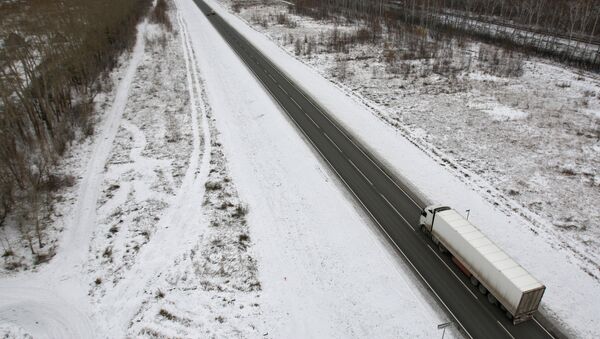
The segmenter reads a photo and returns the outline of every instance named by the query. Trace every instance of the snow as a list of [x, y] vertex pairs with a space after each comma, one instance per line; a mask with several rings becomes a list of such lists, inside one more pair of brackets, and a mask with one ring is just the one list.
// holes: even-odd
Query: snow
[[88, 250], [88, 243], [95, 225], [96, 200], [98, 196], [104, 165], [112, 146], [127, 99], [131, 83], [144, 50], [143, 35], [145, 24], [141, 24], [136, 44], [132, 53], [131, 60], [117, 89], [113, 104], [104, 118], [91, 153], [93, 154], [86, 166], [85, 175], [79, 184], [76, 204], [72, 211], [67, 229], [64, 233], [52, 264], [44, 267], [38, 272], [27, 272], [13, 277], [0, 280], [0, 320], [25, 329], [37, 338], [84, 337], [95, 337], [96, 329], [91, 320], [91, 306], [80, 301], [87, 296], [85, 283], [81, 277]]
[[[112, 74], [119, 86], [98, 98], [100, 113], [93, 137], [71, 150], [64, 170], [77, 178], [75, 187], [69, 187], [47, 234], [56, 244], [56, 256], [45, 264], [24, 267], [22, 272], [0, 271], [0, 335], [11, 338], [228, 337], [393, 337], [428, 338], [440, 335], [436, 324], [450, 321], [435, 301], [318, 155], [205, 18], [192, 0], [177, 0], [171, 15], [175, 32], [167, 33], [158, 25], [142, 23], [130, 60]], [[560, 320], [576, 337], [600, 336], [594, 317], [600, 297], [598, 282], [581, 269], [580, 258], [560, 245], [553, 234], [515, 214], [494, 207], [481, 191], [497, 191], [482, 179], [476, 182], [482, 186], [475, 190], [436, 160], [435, 149], [422, 146], [376, 116], [367, 99], [355, 95], [343, 85], [332, 83], [210, 0], [212, 6], [300, 83], [328, 109], [401, 176], [410, 180], [430, 200], [450, 203], [459, 210], [471, 209], [471, 219], [490, 237], [549, 287], [542, 306], [545, 314]], [[488, 98], [472, 104], [488, 119], [528, 121], [525, 109]], [[590, 87], [584, 81], [560, 76], [555, 82], [571, 90]], [[582, 172], [581, 163], [562, 161], [562, 171]], [[423, 127], [415, 132], [425, 139], [431, 130]], [[481, 75], [481, 80], [493, 80], [489, 74]], [[591, 117], [596, 103], [590, 102]], [[18, 237], [8, 232], [3, 237]]]
[[138, 337], [282, 337], [327, 336], [430, 337], [437, 334], [436, 324], [449, 321], [435, 303], [360, 210], [269, 97], [191, 1], [179, 1], [177, 15], [171, 15], [176, 32], [163, 35], [155, 24], [143, 24], [129, 64], [112, 75], [120, 80], [115, 92], [100, 96], [112, 102], [100, 116], [94, 137], [71, 155], [78, 180], [66, 205], [63, 231], [47, 235], [58, 239], [57, 255], [47, 264], [33, 266], [33, 270], [6, 274], [0, 281], [0, 320], [2, 336], [51, 338]]
[[[596, 337], [600, 335], [600, 327], [594, 319], [600, 299], [600, 284], [585, 270], [597, 275], [597, 265], [586, 261], [596, 248], [588, 247], [554, 232], [545, 220], [529, 212], [510, 200], [507, 204], [511, 209], [494, 204], [502, 194], [477, 174], [467, 170], [462, 172], [448, 167], [448, 162], [436, 160], [449, 157], [433, 148], [425, 147], [389, 124], [374, 117], [380, 107], [352, 92], [349, 88], [325, 79], [317, 70], [294, 58], [265, 35], [255, 30], [213, 0], [207, 2], [275, 63], [300, 84], [341, 122], [367, 145], [399, 175], [414, 184], [429, 200], [449, 204], [459, 211], [471, 210], [470, 218], [485, 234], [499, 245], [547, 286], [547, 292], [542, 303], [542, 312], [564, 327], [567, 332], [578, 337]], [[538, 74], [546, 74], [547, 69], [559, 67], [537, 64], [526, 71]], [[495, 109], [491, 112], [508, 113], [512, 117], [523, 117], [517, 110]], [[580, 205], [587, 210], [594, 206], [593, 202], [584, 200]], [[593, 81], [581, 81], [581, 85], [594, 88]], [[562, 71], [549, 73], [562, 77], [569, 72]], [[427, 100], [421, 96], [416, 98], [426, 105]], [[469, 174], [468, 182], [464, 182], [463, 173]], [[508, 154], [497, 153], [502, 158]], [[308, 25], [316, 25], [312, 20]], [[592, 216], [597, 212], [589, 211]], [[262, 8], [264, 14], [268, 13]]]
[[[569, 53], [574, 57], [592, 62], [596, 62], [596, 55], [600, 50], [598, 45], [568, 38], [560, 38], [556, 36], [548, 35], [515, 27], [508, 23], [506, 24], [501, 23], [499, 24], [492, 23], [499, 18], [490, 18], [486, 20], [486, 17], [472, 18], [466, 16], [459, 12], [448, 11], [448, 14], [439, 15], [438, 18], [446, 24], [456, 27], [459, 27], [491, 36], [509, 40], [524, 46], [534, 46], [541, 50], [546, 50], [552, 53], [560, 52]], [[546, 45], [542, 46], [541, 41], [546, 41]], [[551, 41], [550, 47], [548, 47], [548, 41]], [[487, 21], [491, 19], [491, 23]]]
[[205, 18], [198, 18], [200, 12], [192, 1], [179, 1], [180, 10], [187, 22], [207, 88], [207, 93], [223, 142], [225, 153], [230, 162], [231, 174], [243, 200], [248, 202], [251, 236], [254, 240], [262, 289], [260, 300], [268, 337], [429, 337], [437, 335], [436, 325], [447, 320], [428, 294], [414, 279], [410, 271], [389, 247], [376, 228], [371, 226], [368, 217], [358, 210], [349, 194], [339, 185], [338, 181], [280, 110]]
[[0, 333], [4, 333], [3, 339], [33, 339], [33, 336], [25, 330], [23, 328], [9, 324], [2, 324], [4, 325], [0, 325]]
[[[600, 83], [596, 75], [567, 68], [534, 58], [528, 59], [516, 53], [498, 51], [492, 46], [480, 43], [443, 42], [436, 59], [403, 59], [402, 55], [410, 54], [410, 43], [400, 41], [393, 35], [376, 44], [366, 43], [353, 45], [347, 53], [334, 53], [328, 44], [335, 26], [332, 21], [318, 21], [287, 13], [284, 5], [264, 3], [247, 7], [242, 6], [240, 16], [248, 20], [291, 55], [296, 53], [296, 40], [313, 42], [310, 54], [305, 43], [298, 58], [369, 108], [371, 112], [432, 156], [439, 164], [446, 167], [483, 196], [507, 213], [519, 213], [531, 222], [534, 226], [552, 234], [558, 247], [566, 247], [578, 258], [578, 264], [588, 273], [600, 279], [597, 268], [600, 261], [600, 214], [593, 201], [600, 199], [597, 181], [600, 157], [597, 151], [600, 104]], [[355, 33], [360, 25], [338, 20], [337, 32]], [[384, 50], [395, 50], [401, 57], [393, 63], [385, 62]], [[276, 19], [283, 12], [294, 25], [279, 25]], [[512, 116], [508, 117], [489, 114], [497, 106]], [[564, 163], [574, 164], [572, 173], [560, 169]]]
[[471, 106], [474, 108], [479, 109], [489, 114], [492, 119], [498, 121], [504, 121], [525, 119], [528, 115], [527, 113], [517, 109], [503, 105], [499, 103], [495, 105], [487, 105], [483, 104]]

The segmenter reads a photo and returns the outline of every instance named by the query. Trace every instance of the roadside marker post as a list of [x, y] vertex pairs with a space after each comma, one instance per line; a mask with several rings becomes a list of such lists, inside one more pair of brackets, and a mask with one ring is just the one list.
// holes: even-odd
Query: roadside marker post
[[452, 321], [451, 321], [449, 322], [448, 322], [440, 324], [437, 326], [438, 330], [441, 329], [443, 330], [442, 335], [442, 339], [444, 338], [445, 332], [446, 327], [448, 327], [452, 325]]

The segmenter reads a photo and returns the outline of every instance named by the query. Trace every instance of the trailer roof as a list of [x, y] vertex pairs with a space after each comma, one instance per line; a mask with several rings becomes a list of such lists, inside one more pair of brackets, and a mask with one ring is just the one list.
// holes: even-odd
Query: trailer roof
[[509, 279], [520, 291], [525, 292], [538, 288], [543, 287], [543, 285], [501, 249], [497, 246], [478, 229], [465, 219], [459, 213], [453, 210], [438, 212], [444, 216], [450, 226], [468, 242], [499, 271]]

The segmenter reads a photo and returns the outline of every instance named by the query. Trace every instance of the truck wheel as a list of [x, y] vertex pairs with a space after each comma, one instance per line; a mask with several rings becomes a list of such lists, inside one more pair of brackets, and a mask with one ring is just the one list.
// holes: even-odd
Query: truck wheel
[[479, 286], [479, 290], [483, 295], [487, 294], [488, 291], [487, 290], [481, 283]]
[[441, 242], [438, 244], [438, 248], [441, 253], [446, 253], [447, 251], [445, 247], [443, 246]]
[[470, 279], [471, 284], [474, 286], [478, 286], [479, 283], [476, 277], [475, 279], [475, 276], [471, 276]]
[[500, 304], [500, 308], [501, 310], [506, 312], [508, 310], [503, 306], [505, 305]]
[[513, 315], [507, 311], [506, 310], [505, 314], [509, 320], [513, 320]]
[[490, 304], [496, 305], [495, 304], [497, 303], [497, 299], [490, 293], [488, 293], [487, 298]]
[[426, 225], [420, 225], [420, 229], [422, 233], [427, 234], [427, 230], [425, 226]]

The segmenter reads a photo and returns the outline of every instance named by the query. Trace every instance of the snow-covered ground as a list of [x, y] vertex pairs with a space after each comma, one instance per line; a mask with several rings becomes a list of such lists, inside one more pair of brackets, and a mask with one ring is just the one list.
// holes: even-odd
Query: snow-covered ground
[[229, 47], [201, 14], [193, 1], [181, 0], [177, 2], [188, 24], [207, 89], [207, 94], [231, 169], [231, 177], [236, 184], [243, 200], [248, 202], [250, 235], [254, 241], [261, 287], [262, 328], [268, 337], [280, 338], [293, 337], [431, 337], [437, 335], [436, 325], [446, 320], [436, 304], [413, 277], [411, 272], [389, 247], [376, 228], [369, 228], [370, 220], [355, 205], [351, 197], [338, 183], [337, 179], [283, 114], [275, 103]]
[[[448, 79], [431, 74], [424, 78], [372, 77], [374, 67], [383, 67], [379, 58], [362, 59], [349, 54], [347, 66], [353, 80], [343, 82], [333, 76], [336, 56], [328, 55], [293, 58], [295, 45], [280, 46], [284, 35], [310, 39], [310, 33], [326, 35], [333, 25], [293, 16], [299, 30], [275, 24], [277, 11], [285, 11], [285, 7], [276, 5], [242, 8], [241, 19], [217, 1], [208, 0], [212, 6], [311, 94], [398, 173], [420, 189], [430, 200], [449, 204], [460, 210], [470, 210], [471, 219], [488, 235], [548, 286], [542, 305], [542, 312], [563, 326], [567, 333], [580, 337], [600, 336], [600, 328], [594, 318], [600, 303], [600, 285], [598, 281], [598, 232], [597, 187], [599, 151], [598, 146], [598, 82], [592, 77], [537, 60], [526, 61], [522, 78], [502, 78], [485, 73], [477, 68], [447, 85]], [[252, 25], [252, 12], [268, 17], [271, 9], [275, 9], [268, 30], [258, 24]], [[506, 181], [517, 184], [520, 179], [528, 186], [515, 194], [498, 184]], [[553, 224], [562, 219], [583, 219], [580, 227], [559, 228]], [[571, 162], [577, 170], [563, 173], [559, 166]], [[540, 212], [527, 206], [528, 201], [540, 201], [536, 205], [547, 207]], [[378, 49], [368, 46], [358, 53], [378, 54]], [[473, 109], [464, 109], [471, 102]]]
[[[0, 335], [8, 338], [235, 337], [427, 337], [437, 335], [437, 324], [448, 320], [380, 236], [326, 168], [192, 2], [181, 0], [172, 16], [175, 32], [165, 34], [158, 25], [143, 23], [134, 52], [113, 75], [116, 87], [104, 97], [94, 135], [85, 143], [71, 150], [64, 171], [77, 177], [75, 185], [63, 193], [67, 197], [58, 208], [62, 217], [46, 228], [46, 237], [56, 239], [56, 256], [47, 263], [32, 265], [30, 257], [20, 256], [21, 270], [3, 271], [0, 281]], [[17, 235], [5, 235], [17, 253], [26, 253]]]
[[[425, 337], [438, 336], [437, 324], [449, 321], [440, 308], [301, 135], [196, 7], [192, 0], [177, 0], [171, 15], [175, 31], [166, 34], [158, 25], [142, 23], [135, 50], [113, 75], [115, 90], [98, 99], [100, 112], [93, 137], [71, 150], [63, 171], [77, 178], [75, 186], [66, 189], [47, 230], [47, 239], [54, 239], [56, 256], [47, 263], [35, 266], [15, 233], [2, 235], [15, 247], [15, 257], [22, 266], [0, 272], [0, 336], [25, 338], [214, 337]], [[526, 209], [509, 210], [501, 193], [483, 174], [465, 166], [469, 159], [456, 160], [431, 140], [435, 124], [426, 125], [421, 132], [402, 127], [421, 113], [433, 121], [452, 120], [424, 110], [406, 110], [406, 120], [399, 120], [365, 92], [330, 81], [213, 1], [208, 2], [296, 80], [307, 85], [307, 90], [394, 169], [432, 200], [450, 203], [460, 210], [471, 209], [471, 218], [491, 237], [549, 287], [541, 309], [577, 337], [600, 337], [600, 328], [595, 318], [600, 300], [599, 282], [584, 271], [581, 257], [560, 244], [576, 244], [558, 237], [546, 227], [543, 219], [534, 224], [520, 216]], [[532, 112], [506, 102], [472, 102], [476, 124], [491, 120], [503, 124], [528, 120]], [[485, 74], [472, 74], [482, 84], [504, 81]], [[423, 87], [415, 85], [411, 94], [432, 101]], [[440, 99], [435, 106], [437, 114], [444, 112]], [[358, 73], [355, 63], [348, 62], [349, 69]], [[416, 96], [408, 99], [415, 105], [421, 104]], [[590, 97], [590, 110], [594, 113], [596, 105]], [[385, 92], [377, 92], [380, 98], [389, 98]], [[392, 86], [399, 99], [403, 92]], [[575, 249], [595, 250], [577, 245]]]
[[[57, 254], [49, 263], [21, 273], [5, 271], [0, 283], [0, 335], [9, 337], [62, 338], [102, 338], [174, 336], [194, 337], [201, 333], [211, 336], [229, 336], [238, 332], [252, 334], [249, 330], [260, 312], [260, 305], [256, 300], [260, 293], [255, 260], [249, 250], [252, 245], [245, 216], [247, 209], [239, 199], [228, 173], [217, 136], [207, 122], [211, 107], [204, 101], [204, 89], [189, 42], [190, 38], [180, 30], [184, 25], [172, 11], [176, 32], [166, 34], [160, 26], [145, 23], [140, 26], [136, 47], [122, 68], [114, 71], [116, 89], [99, 102], [99, 119], [93, 139], [70, 152], [73, 166], [67, 169], [81, 178], [69, 194], [75, 198], [64, 206], [65, 217], [58, 222], [63, 233], [53, 232], [57, 227], [48, 227], [46, 238], [58, 238]], [[21, 251], [19, 237], [6, 237], [15, 250]], [[218, 183], [222, 179], [221, 185], [206, 185], [208, 179]], [[20, 260], [27, 262], [28, 257], [20, 256]]]
[[[600, 281], [600, 213], [596, 203], [600, 198], [600, 79], [597, 74], [584, 73], [536, 59], [519, 61], [516, 53], [503, 53], [483, 44], [471, 43], [462, 48], [456, 43], [443, 47], [436, 59], [397, 60], [392, 63], [386, 62], [386, 53], [397, 48], [395, 37], [377, 44], [356, 44], [346, 53], [334, 53], [327, 47], [335, 24], [289, 14], [286, 5], [276, 2], [251, 3], [250, 7], [241, 7], [239, 16], [273, 41], [369, 108], [370, 112], [389, 124], [482, 195], [508, 214], [517, 213], [530, 220], [534, 232], [548, 233], [554, 239], [554, 246], [566, 249], [576, 256], [580, 267]], [[522, 75], [518, 77], [501, 76], [502, 66], [509, 68], [522, 63]], [[361, 26], [350, 26], [340, 19], [335, 27], [339, 35], [355, 32]], [[292, 24], [277, 24], [279, 13], [285, 13]], [[457, 71], [435, 71], [446, 63]], [[298, 39], [301, 43], [301, 53], [297, 55]], [[309, 45], [305, 41], [312, 43], [310, 54], [306, 52]], [[404, 54], [400, 44], [397, 55]], [[496, 67], [496, 60], [503, 65]]]

